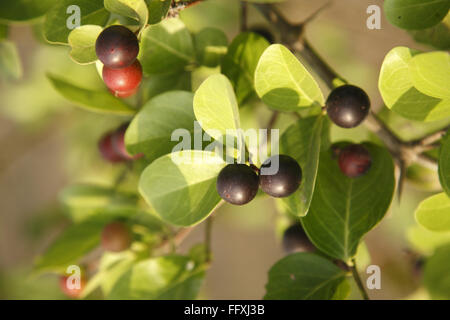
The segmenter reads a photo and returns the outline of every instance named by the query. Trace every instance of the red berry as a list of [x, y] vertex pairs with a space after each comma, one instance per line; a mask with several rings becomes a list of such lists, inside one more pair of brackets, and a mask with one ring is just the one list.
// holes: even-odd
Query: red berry
[[124, 94], [132, 94], [132, 91], [137, 90], [138, 87], [142, 79], [142, 68], [140, 63], [137, 59], [132, 65], [121, 69], [114, 69], [104, 66], [102, 71], [103, 79], [106, 85], [109, 89], [115, 93], [118, 92]]
[[98, 147], [101, 154], [103, 158], [107, 161], [112, 163], [116, 163], [124, 161], [124, 160], [119, 153], [118, 154], [113, 146], [112, 140], [113, 134], [114, 133], [109, 133], [104, 136], [100, 139]]
[[339, 157], [338, 161], [341, 171], [347, 176], [351, 178], [355, 178], [363, 175], [370, 169], [372, 161], [370, 154], [366, 148], [361, 145], [357, 144], [352, 144], [342, 149], [339, 153]]
[[106, 161], [113, 163], [123, 162], [127, 161], [134, 160], [141, 158], [144, 154], [130, 155], [127, 151], [125, 145], [125, 135], [128, 125], [126, 124], [113, 131], [108, 133], [102, 137], [99, 143], [99, 149], [102, 156]]
[[98, 37], [96, 41], [96, 54], [100, 61], [107, 67], [116, 69], [130, 66], [135, 61], [139, 51], [139, 45], [137, 37], [132, 31], [125, 27], [120, 25], [113, 25], [103, 30]]
[[128, 127], [128, 124], [126, 124], [117, 129], [112, 136], [112, 146], [116, 154], [120, 156], [122, 160], [135, 160], [140, 158], [144, 155], [142, 154], [138, 154], [134, 156], [129, 154], [127, 150], [126, 151], [125, 140], [125, 134]]
[[122, 98], [127, 98], [133, 95], [138, 91], [138, 87], [133, 90], [129, 91], [114, 91], [110, 89], [109, 90], [115, 97]]
[[124, 250], [128, 249], [132, 241], [130, 233], [127, 226], [123, 223], [119, 222], [112, 222], [104, 227], [101, 236], [101, 245], [104, 250], [115, 252], [120, 252]]
[[60, 287], [63, 293], [69, 297], [72, 298], [76, 299], [80, 297], [82, 292], [86, 285], [86, 281], [83, 275], [80, 279], [80, 287], [78, 288], [69, 288], [70, 284], [68, 282], [69, 276], [61, 276], [59, 280]]

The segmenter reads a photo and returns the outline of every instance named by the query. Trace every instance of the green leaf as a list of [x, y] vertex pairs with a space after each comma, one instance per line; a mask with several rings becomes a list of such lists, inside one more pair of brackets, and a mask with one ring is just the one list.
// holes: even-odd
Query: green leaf
[[441, 299], [446, 300], [450, 299], [450, 244], [440, 247], [436, 251], [426, 262], [424, 270], [424, 278], [423, 282], [425, 286], [431, 295], [432, 299]]
[[71, 31], [67, 26], [67, 20], [72, 14], [67, 12], [68, 7], [72, 5], [76, 5], [80, 8], [81, 14], [80, 21], [81, 25], [95, 25], [104, 26], [108, 20], [110, 13], [104, 8], [102, 0], [59, 0], [47, 13], [44, 26], [44, 35], [48, 42], [54, 43], [67, 44], [68, 42], [68, 37]]
[[0, 75], [7, 78], [18, 79], [22, 77], [22, 65], [18, 54], [17, 49], [14, 43], [5, 39], [4, 41], [0, 41]]
[[121, 115], [133, 115], [135, 111], [124, 102], [105, 91], [95, 91], [77, 86], [55, 75], [48, 74], [47, 76], [55, 89], [67, 99], [90, 111], [104, 113], [111, 113]]
[[236, 93], [239, 104], [243, 104], [247, 100], [254, 95], [254, 77], [256, 68], [259, 60], [264, 51], [270, 45], [265, 38], [255, 33], [241, 33], [233, 40], [228, 49], [227, 53], [223, 59], [221, 67], [221, 72], [229, 78], [232, 83]]
[[236, 99], [231, 83], [223, 74], [216, 74], [207, 78], [201, 85], [196, 92], [194, 98], [194, 113], [203, 130], [216, 140], [225, 142], [227, 135], [239, 139], [240, 122], [238, 105]]
[[332, 299], [343, 281], [347, 281], [345, 278], [345, 272], [338, 267], [329, 260], [321, 256], [311, 253], [296, 253], [287, 256], [276, 263], [269, 271], [269, 279], [266, 288], [266, 294], [264, 299], [269, 300], [323, 300]]
[[188, 226], [196, 224], [205, 219], [220, 202], [220, 198], [216, 190], [216, 179], [219, 172], [225, 165], [222, 159], [210, 152], [196, 151], [187, 150], [169, 154], [157, 159], [146, 168], [142, 174], [139, 183], [139, 190], [141, 194], [146, 201], [162, 219], [172, 224], [180, 226]]
[[136, 254], [130, 250], [126, 250], [118, 253], [106, 252], [103, 255], [100, 260], [98, 271], [89, 281], [83, 291], [81, 298], [84, 298], [88, 296], [96, 289], [100, 286], [104, 295], [107, 296], [122, 275], [130, 269], [137, 260]]
[[450, 115], [450, 105], [448, 100], [444, 100], [429, 96], [421, 92], [415, 88], [410, 68], [410, 61], [420, 52], [404, 47], [396, 47], [389, 52], [386, 57], [381, 68], [379, 80], [379, 89], [384, 102], [388, 108], [398, 113], [408, 119], [424, 121], [433, 121], [448, 118]]
[[434, 232], [427, 229], [419, 225], [414, 225], [407, 230], [407, 238], [412, 247], [420, 253], [427, 255], [432, 254], [435, 250], [437, 248], [446, 243], [450, 243], [450, 232]]
[[215, 67], [219, 65], [224, 56], [227, 52], [228, 41], [227, 37], [224, 32], [219, 29], [213, 28], [205, 28], [194, 36], [194, 41], [197, 54], [197, 59], [199, 63], [205, 66], [210, 67]]
[[104, 7], [109, 11], [116, 14], [136, 20], [139, 24], [139, 30], [142, 30], [147, 25], [149, 16], [149, 12], [146, 4], [144, 0], [104, 0]]
[[68, 266], [76, 263], [86, 254], [93, 249], [99, 244], [101, 231], [105, 224], [109, 221], [103, 217], [91, 217], [93, 218], [71, 226], [64, 231], [37, 260], [35, 266], [35, 270], [39, 272], [44, 271], [51, 271], [60, 272], [65, 271]]
[[408, 32], [413, 36], [415, 41], [421, 43], [429, 45], [437, 49], [442, 50], [450, 50], [450, 13], [444, 19], [444, 20], [437, 25], [433, 27], [422, 30], [413, 30]]
[[424, 227], [432, 231], [450, 231], [450, 199], [446, 193], [439, 193], [428, 198], [422, 201], [419, 205], [415, 213], [415, 216], [418, 223]]
[[13, 1], [0, 1], [0, 20], [13, 21], [21, 22], [34, 19], [39, 17], [45, 14], [58, 0], [15, 0]]
[[[318, 249], [332, 257], [347, 261], [355, 255], [358, 246], [363, 235], [372, 229], [386, 214], [393, 196], [395, 183], [393, 161], [387, 149], [368, 143], [364, 144], [372, 157], [372, 166], [365, 175], [357, 178], [349, 178], [340, 171], [337, 160], [332, 149], [321, 154], [319, 170], [314, 195], [308, 215], [300, 220], [309, 237]], [[341, 148], [344, 145], [336, 145]]]
[[5, 24], [0, 23], [0, 40], [3, 40], [8, 38], [9, 28], [9, 26]]
[[345, 280], [341, 282], [336, 289], [332, 298], [330, 299], [335, 300], [346, 300], [349, 296], [351, 292], [351, 286], [348, 280]]
[[195, 265], [193, 261], [187, 257], [176, 255], [165, 256], [147, 259], [136, 264], [121, 276], [107, 296], [108, 299], [123, 299], [166, 300], [189, 299], [195, 299], [202, 284], [204, 276], [204, 267]]
[[123, 217], [136, 213], [136, 209], [138, 200], [138, 195], [133, 193], [120, 192], [112, 188], [96, 185], [79, 184], [70, 186], [64, 189], [60, 195], [60, 199], [62, 203], [68, 211], [68, 213], [72, 220], [76, 222], [81, 222], [93, 216], [100, 216], [100, 215], [116, 217]]
[[291, 156], [297, 160], [302, 168], [303, 175], [301, 187], [291, 196], [282, 199], [288, 209], [293, 215], [300, 216], [305, 216], [308, 212], [312, 200], [319, 163], [320, 151], [329, 147], [330, 140], [329, 133], [329, 124], [325, 118], [320, 115], [301, 119], [287, 129], [281, 137], [280, 146], [282, 154], [286, 154]]
[[195, 63], [195, 53], [193, 45], [193, 41], [191, 35], [183, 23], [178, 19], [166, 19], [159, 23], [145, 28], [142, 35], [140, 58], [145, 74], [163, 74], [182, 71], [189, 64]]
[[436, 98], [447, 99], [447, 103], [450, 104], [450, 89], [448, 84], [450, 83], [450, 55], [446, 52], [434, 52], [426, 53], [414, 56], [411, 60], [409, 64], [411, 75], [415, 88], [425, 94]]
[[439, 179], [443, 189], [450, 198], [450, 132], [447, 133], [442, 140], [441, 145], [439, 156], [438, 167]]
[[141, 90], [143, 97], [143, 101], [148, 101], [149, 99], [154, 97], [165, 92], [175, 90], [192, 91], [191, 74], [190, 72], [186, 72], [182, 71], [184, 72], [180, 72], [165, 74], [154, 74], [147, 78], [144, 78], [141, 84]]
[[150, 100], [140, 111], [134, 118], [128, 128], [125, 137], [125, 141], [128, 151], [132, 154], [144, 153], [147, 160], [152, 161], [170, 152], [179, 142], [177, 141], [171, 141], [171, 136], [176, 129], [185, 129], [189, 131], [192, 138], [194, 131], [194, 124], [195, 118], [193, 108], [193, 95], [191, 92], [179, 91], [169, 91]]
[[297, 111], [301, 108], [313, 106], [324, 106], [324, 98], [320, 89], [317, 83], [309, 72], [301, 63], [284, 45], [274, 44], [265, 50], [259, 61], [255, 74], [255, 85], [256, 91], [261, 99], [271, 108], [282, 111]]
[[389, 22], [400, 28], [404, 29], [413, 30], [429, 28], [439, 23], [447, 14], [450, 7], [450, 0], [386, 0], [384, 3], [384, 11]]
[[76, 62], [82, 64], [86, 64], [95, 63], [97, 57], [95, 47], [96, 40], [98, 36], [102, 31], [102, 27], [94, 25], [86, 25], [75, 29], [70, 33], [68, 38], [68, 42], [72, 49], [70, 53], [71, 58]]
[[170, 7], [172, 1], [170, 0], [145, 0], [148, 8], [149, 14], [149, 19], [148, 23], [150, 24], [154, 24], [158, 23], [163, 19], [166, 17]]

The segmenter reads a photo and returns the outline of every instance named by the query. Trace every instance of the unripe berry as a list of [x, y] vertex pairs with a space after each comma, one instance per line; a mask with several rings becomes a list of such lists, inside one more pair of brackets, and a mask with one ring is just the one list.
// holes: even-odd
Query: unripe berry
[[112, 222], [105, 226], [102, 232], [101, 237], [101, 245], [104, 250], [109, 251], [116, 252], [120, 252], [129, 248], [132, 241], [130, 233], [127, 226], [123, 223], [119, 222]]
[[367, 149], [363, 146], [358, 144], [351, 144], [339, 151], [339, 156], [338, 160], [339, 166], [342, 172], [347, 176], [351, 178], [355, 178], [363, 175], [370, 169], [372, 161], [370, 154]]
[[258, 176], [252, 168], [244, 164], [229, 164], [221, 170], [218, 176], [216, 187], [219, 194], [222, 199], [232, 204], [241, 205], [248, 203], [256, 196], [259, 186]]
[[64, 294], [71, 298], [76, 299], [80, 297], [86, 285], [86, 280], [82, 275], [80, 278], [80, 286], [77, 290], [77, 288], [70, 288], [68, 284], [68, 282], [69, 276], [60, 276], [59, 282], [60, 288]]
[[113, 68], [115, 69], [128, 67], [135, 61], [139, 51], [139, 45], [137, 37], [132, 31], [125, 27], [120, 25], [113, 25], [103, 30], [98, 37], [96, 41], [96, 52], [97, 56], [102, 63], [109, 68]]
[[142, 78], [142, 68], [140, 63], [137, 59], [133, 64], [127, 67], [120, 69], [114, 69], [104, 66], [102, 71], [103, 79], [107, 87], [115, 94], [119, 94], [123, 96], [128, 96], [136, 92], [138, 87], [141, 82]]
[[260, 173], [260, 186], [263, 191], [273, 197], [286, 197], [294, 193], [300, 186], [302, 178], [302, 169], [296, 160], [289, 156], [285, 155], [276, 155], [269, 158], [262, 164], [261, 169], [270, 167], [276, 164], [275, 158], [278, 157], [279, 163], [278, 171], [272, 175], [263, 175], [262, 169]]
[[297, 224], [292, 225], [285, 230], [283, 237], [283, 247], [286, 253], [290, 254], [296, 252], [312, 252], [316, 250], [315, 246], [312, 243], [307, 236], [300, 223], [295, 223]]
[[343, 85], [333, 90], [330, 94], [326, 102], [326, 108], [329, 118], [337, 125], [344, 128], [351, 128], [357, 126], [365, 119], [369, 112], [370, 108], [370, 100], [368, 96], [361, 88], [351, 85]]

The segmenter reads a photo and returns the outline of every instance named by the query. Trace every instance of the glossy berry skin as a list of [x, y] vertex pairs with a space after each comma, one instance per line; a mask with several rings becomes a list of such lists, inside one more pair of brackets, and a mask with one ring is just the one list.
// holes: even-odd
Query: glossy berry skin
[[330, 94], [326, 102], [326, 107], [329, 118], [337, 125], [344, 128], [352, 128], [358, 126], [368, 115], [370, 108], [370, 100], [368, 96], [361, 88], [351, 85], [344, 85], [333, 90]]
[[113, 25], [103, 30], [98, 37], [96, 41], [96, 52], [97, 56], [102, 63], [109, 68], [117, 69], [127, 67], [134, 63], [139, 52], [139, 43], [135, 34], [126, 27], [118, 25]]
[[80, 288], [69, 288], [68, 285], [67, 280], [70, 278], [67, 276], [61, 276], [59, 280], [59, 283], [61, 291], [67, 296], [73, 299], [77, 299], [81, 296], [82, 292], [86, 285], [86, 279], [82, 276], [80, 279]]
[[356, 178], [361, 176], [365, 174], [370, 169], [372, 162], [370, 154], [366, 148], [361, 145], [357, 144], [352, 144], [340, 150], [339, 154], [338, 163], [341, 171], [347, 176], [351, 178]]
[[309, 239], [306, 234], [300, 223], [297, 223], [292, 225], [286, 229], [283, 235], [283, 242], [282, 240], [283, 248], [287, 254], [297, 252], [315, 252], [315, 247]]
[[132, 241], [130, 233], [127, 226], [120, 222], [112, 222], [105, 226], [102, 232], [101, 237], [101, 245], [104, 250], [114, 252], [120, 252], [129, 248]]
[[216, 186], [218, 193], [223, 200], [235, 205], [243, 205], [248, 203], [256, 196], [259, 186], [259, 182], [258, 175], [248, 166], [244, 164], [229, 164], [221, 170], [218, 176]]
[[137, 91], [137, 89], [142, 79], [142, 68], [140, 62], [136, 60], [132, 65], [125, 68], [119, 69], [114, 69], [104, 66], [102, 73], [103, 79], [106, 85], [110, 91], [124, 94], [128, 94], [130, 95]]
[[270, 167], [276, 156], [279, 157], [279, 165], [278, 172], [272, 175], [264, 175], [260, 172], [260, 186], [263, 191], [273, 197], [287, 197], [296, 191], [300, 186], [302, 178], [302, 169], [296, 160], [289, 156], [285, 155], [276, 155], [269, 158], [262, 164], [261, 168]]

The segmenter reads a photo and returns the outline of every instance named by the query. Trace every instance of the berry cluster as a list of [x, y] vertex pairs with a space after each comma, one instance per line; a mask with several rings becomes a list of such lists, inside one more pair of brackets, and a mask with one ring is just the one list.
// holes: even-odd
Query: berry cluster
[[98, 146], [100, 152], [103, 158], [107, 161], [113, 163], [117, 163], [135, 160], [142, 157], [142, 154], [138, 154], [134, 156], [131, 155], [127, 152], [124, 139], [126, 130], [129, 124], [126, 124], [121, 126], [117, 129], [106, 134], [100, 139]]
[[261, 174], [261, 170], [255, 170], [251, 167], [244, 164], [230, 164], [223, 168], [218, 176], [216, 188], [219, 194], [222, 199], [232, 204], [239, 205], [247, 204], [255, 197], [258, 191], [259, 187], [266, 193], [273, 197], [287, 197], [296, 191], [300, 185], [302, 177], [302, 169], [296, 160], [286, 155], [276, 155], [269, 158], [262, 164], [261, 168], [269, 168], [277, 157], [278, 161], [278, 171], [272, 175], [267, 175]]
[[126, 27], [119, 25], [113, 25], [103, 30], [98, 37], [96, 41], [96, 54], [100, 61], [104, 64], [102, 74], [103, 80], [108, 88], [116, 97], [125, 98], [130, 96], [136, 93], [141, 82], [142, 78], [142, 68], [137, 56], [139, 52], [139, 43], [135, 34]]

